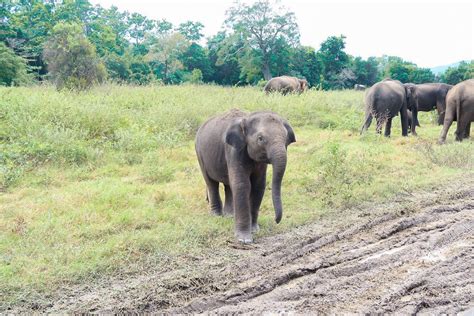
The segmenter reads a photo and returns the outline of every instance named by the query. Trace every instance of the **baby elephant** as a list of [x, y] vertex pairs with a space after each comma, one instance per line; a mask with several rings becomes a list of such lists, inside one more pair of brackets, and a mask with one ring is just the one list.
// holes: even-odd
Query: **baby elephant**
[[[224, 114], [211, 118], [200, 127], [196, 136], [195, 148], [202, 173], [207, 186], [207, 193], [212, 212], [217, 215], [228, 214], [234, 214], [235, 224], [235, 233], [238, 240], [243, 243], [253, 243], [252, 233], [258, 230], [257, 218], [262, 199], [265, 192], [267, 164], [272, 164], [273, 169], [272, 188], [272, 198], [276, 216], [275, 219], [278, 224], [282, 217], [281, 186], [287, 163], [287, 146], [296, 141], [294, 132], [288, 122], [275, 113], [268, 111], [262, 111], [248, 114], [238, 110], [232, 110]], [[223, 183], [225, 190], [225, 204], [223, 210], [219, 190], [219, 183]]]

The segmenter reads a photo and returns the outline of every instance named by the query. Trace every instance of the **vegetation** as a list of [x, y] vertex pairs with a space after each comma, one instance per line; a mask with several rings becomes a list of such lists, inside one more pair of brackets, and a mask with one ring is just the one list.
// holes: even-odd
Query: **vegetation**
[[[473, 76], [471, 63], [450, 70], [443, 76], [436, 78], [430, 70], [421, 68], [412, 63], [395, 56], [370, 57], [366, 60], [345, 53], [345, 39], [344, 35], [328, 37], [319, 48], [301, 46], [299, 42], [299, 32], [294, 13], [279, 5], [276, 1], [259, 0], [251, 4], [236, 2], [227, 12], [224, 31], [212, 36], [203, 44], [201, 31], [204, 25], [196, 21], [186, 21], [176, 26], [165, 20], [153, 20], [137, 13], [122, 12], [113, 6], [108, 10], [98, 5], [92, 6], [88, 0], [66, 1], [35, 0], [29, 1], [3, 0], [0, 5], [0, 41], [6, 45], [9, 53], [0, 55], [0, 65], [9, 65], [7, 74], [0, 73], [0, 77], [13, 76], [18, 79], [1, 80], [3, 85], [24, 84], [25, 60], [28, 72], [41, 82], [51, 70], [50, 78], [61, 86], [70, 81], [83, 88], [105, 77], [101, 68], [103, 63], [110, 81], [143, 85], [159, 81], [169, 85], [194, 80], [200, 70], [203, 82], [224, 85], [254, 85], [271, 76], [290, 75], [306, 78], [311, 86], [327, 90], [353, 87], [354, 83], [370, 85], [386, 77], [417, 83], [440, 80], [453, 84]], [[52, 56], [74, 56], [79, 48], [85, 50], [88, 56], [76, 61], [86, 64], [91, 63], [95, 79], [90, 81], [90, 71], [84, 73], [83, 65], [76, 69], [64, 62], [57, 64]], [[68, 46], [66, 51], [54, 52], [58, 47], [51, 44], [59, 28], [77, 41], [78, 27], [87, 39], [80, 38], [81, 45]], [[64, 29], [65, 25], [76, 25], [75, 28]], [[70, 73], [75, 71], [74, 75], [58, 75], [58, 73]], [[11, 50], [18, 58], [12, 59]], [[70, 79], [59, 80], [62, 76]]]
[[100, 83], [105, 79], [106, 71], [104, 66], [96, 55], [95, 48], [84, 35], [80, 25], [76, 24], [58, 23], [53, 29], [53, 34], [45, 45], [43, 53], [45, 61], [48, 65], [49, 74], [56, 85], [59, 89], [66, 87], [66, 88], [83, 90], [89, 88], [96, 83]]
[[388, 139], [375, 134], [374, 126], [362, 137], [358, 132], [363, 120], [363, 93], [352, 91], [312, 91], [298, 96], [264, 95], [259, 89], [251, 87], [227, 88], [203, 85], [130, 87], [104, 84], [85, 93], [57, 90], [49, 86], [28, 88], [0, 88], [0, 296], [5, 304], [34, 293], [54, 290], [57, 286], [70, 282], [87, 282], [94, 278], [120, 271], [131, 272], [172, 263], [181, 257], [206, 252], [207, 248], [224, 247], [233, 237], [233, 219], [210, 216], [205, 196], [205, 186], [195, 157], [193, 140], [198, 126], [209, 117], [235, 107], [250, 111], [270, 108], [288, 118], [295, 130], [297, 142], [289, 147], [287, 171], [283, 183], [284, 218], [279, 225], [275, 224], [270, 194], [265, 195], [261, 211], [259, 238], [284, 231], [330, 213], [337, 214], [338, 208], [355, 206], [365, 201], [379, 201], [398, 193], [437, 185], [458, 175], [467, 176], [473, 171], [474, 147], [471, 140], [455, 144], [451, 138], [444, 147], [435, 144], [440, 128], [431, 114], [420, 113], [421, 127], [418, 137], [401, 138], [399, 123], [395, 120], [392, 138]]

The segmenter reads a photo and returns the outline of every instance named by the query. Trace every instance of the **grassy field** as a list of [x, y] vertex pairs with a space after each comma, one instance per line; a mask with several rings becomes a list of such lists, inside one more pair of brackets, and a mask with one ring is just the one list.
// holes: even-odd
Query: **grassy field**
[[380, 201], [399, 193], [433, 187], [460, 175], [472, 172], [474, 164], [474, 146], [472, 140], [460, 144], [453, 142], [454, 125], [450, 131], [447, 146], [435, 145], [441, 128], [435, 125], [435, 114], [420, 113], [419, 137], [401, 138], [399, 118], [395, 119], [391, 139], [376, 135], [373, 124], [367, 134], [358, 136], [363, 119], [363, 92], [345, 91], [326, 92], [310, 91], [300, 96], [266, 96], [256, 88], [228, 88], [209, 86], [124, 87], [111, 85], [96, 88], [86, 93], [58, 92], [48, 87], [26, 88], [0, 88], [0, 296], [12, 302], [31, 291], [50, 291], [62, 283], [81, 282], [120, 271], [138, 271], [149, 265], [158, 266], [168, 264], [180, 256], [204, 252], [209, 248], [227, 246], [227, 242], [233, 239], [233, 219], [210, 216], [205, 198], [205, 186], [194, 154], [193, 139], [198, 126], [210, 116], [234, 108], [250, 111], [269, 108], [287, 118], [295, 129], [297, 142], [289, 147], [289, 159], [282, 190], [284, 209], [282, 224], [276, 225], [269, 192], [265, 195], [261, 211], [259, 238], [280, 232], [316, 219], [321, 216], [337, 216], [337, 209], [356, 205], [368, 201]]

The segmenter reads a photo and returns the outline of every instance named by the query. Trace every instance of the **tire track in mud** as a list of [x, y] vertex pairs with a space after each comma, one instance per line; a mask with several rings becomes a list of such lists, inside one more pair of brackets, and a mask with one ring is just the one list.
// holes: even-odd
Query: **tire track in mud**
[[465, 310], [474, 304], [474, 277], [472, 269], [474, 265], [474, 192], [472, 188], [463, 193], [464, 200], [456, 205], [445, 204], [430, 206], [408, 217], [400, 217], [395, 214], [390, 214], [369, 222], [330, 235], [313, 238], [287, 247], [282, 253], [265, 254], [264, 263], [260, 274], [245, 274], [236, 280], [237, 286], [221, 293], [196, 299], [183, 308], [171, 309], [170, 312], [186, 313], [207, 312], [225, 313], [296, 312], [300, 313], [315, 312], [331, 313], [348, 312], [401, 312], [405, 313], [428, 312], [455, 312]]
[[105, 312], [230, 313], [294, 312], [299, 313], [388, 312], [407, 313], [454, 313], [474, 307], [474, 185], [474, 179], [468, 179], [433, 192], [421, 192], [378, 205], [368, 204], [355, 209], [338, 211], [317, 222], [300, 227], [286, 233], [257, 240], [257, 244], [246, 249], [226, 248], [211, 251], [199, 257], [181, 261], [171, 258], [167, 269], [154, 270], [135, 275], [126, 275], [61, 289], [56, 293], [46, 297], [38, 295], [8, 309], [7, 312]]

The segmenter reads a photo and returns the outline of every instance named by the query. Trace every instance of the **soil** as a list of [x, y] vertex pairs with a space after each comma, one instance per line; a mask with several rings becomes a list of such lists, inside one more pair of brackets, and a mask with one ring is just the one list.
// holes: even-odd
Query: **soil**
[[54, 294], [26, 298], [16, 306], [9, 306], [5, 312], [107, 312], [226, 313], [364, 313], [431, 314], [467, 312], [474, 313], [474, 179], [468, 179], [436, 190], [403, 195], [382, 204], [367, 204], [351, 209], [334, 211], [317, 222], [300, 227], [284, 234], [258, 239], [254, 245], [244, 246], [230, 242], [223, 248], [210, 251], [199, 257], [183, 257], [183, 261], [171, 260], [168, 268], [98, 280], [92, 284], [80, 284], [61, 288]]

